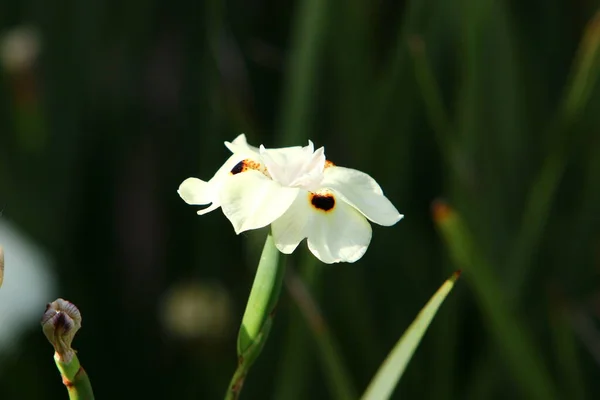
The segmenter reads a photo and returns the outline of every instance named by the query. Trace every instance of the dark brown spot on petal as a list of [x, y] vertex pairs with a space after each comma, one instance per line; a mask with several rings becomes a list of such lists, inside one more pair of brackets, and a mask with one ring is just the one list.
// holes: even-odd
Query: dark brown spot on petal
[[239, 163], [234, 166], [230, 172], [231, 175], [235, 175], [239, 173], [244, 172], [250, 169], [256, 170], [265, 174], [266, 170], [260, 163], [249, 159], [246, 159], [239, 162]]
[[335, 207], [335, 199], [333, 195], [329, 193], [325, 194], [310, 193], [310, 201], [313, 207], [323, 211], [327, 212], [331, 210]]
[[234, 166], [232, 170], [229, 172], [233, 175], [237, 174], [244, 171], [245, 169], [245, 160], [242, 160]]
[[324, 166], [324, 168], [328, 168], [334, 166], [335, 166], [335, 164], [329, 160], [326, 160]]

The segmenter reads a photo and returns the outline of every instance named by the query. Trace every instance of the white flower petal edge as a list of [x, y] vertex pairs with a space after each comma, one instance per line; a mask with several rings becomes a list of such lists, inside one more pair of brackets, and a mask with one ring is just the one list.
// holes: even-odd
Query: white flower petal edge
[[251, 155], [255, 155], [259, 153], [259, 149], [255, 147], [248, 144], [245, 134], [240, 134], [231, 142], [225, 142], [225, 146], [233, 153], [245, 153]]
[[305, 191], [300, 191], [292, 204], [285, 213], [271, 224], [271, 230], [277, 249], [285, 254], [291, 254], [296, 249], [300, 242], [308, 236], [308, 226], [311, 224], [314, 211], [310, 205], [308, 197], [309, 193]]
[[220, 207], [218, 194], [224, 181], [229, 177], [229, 173], [235, 165], [245, 158], [245, 154], [232, 154], [228, 159], [208, 182], [195, 178], [188, 178], [179, 186], [178, 193], [185, 202], [191, 205], [204, 205], [211, 204], [210, 206], [197, 212], [200, 216], [212, 211]]
[[250, 170], [237, 174], [225, 180], [223, 185], [219, 192], [219, 199], [223, 212], [233, 225], [236, 234], [249, 230], [265, 227], [281, 216], [290, 206], [297, 196], [299, 189], [283, 187], [260, 172], [255, 170]]
[[392, 226], [404, 217], [384, 195], [382, 190], [375, 180], [367, 174], [360, 171], [344, 167], [332, 166], [324, 170], [324, 176], [321, 186], [333, 190], [339, 194], [343, 200], [354, 207], [367, 218], [373, 222], [383, 226]]
[[212, 194], [209, 183], [193, 177], [190, 177], [182, 182], [177, 191], [181, 198], [189, 205], [205, 205], [212, 202]]
[[301, 191], [287, 212], [272, 223], [272, 233], [277, 249], [286, 254], [292, 253], [304, 238], [308, 238], [308, 246], [310, 251], [321, 261], [328, 264], [343, 262], [356, 262], [364, 255], [370, 243], [372, 235], [372, 229], [365, 217], [350, 205], [341, 200], [339, 196], [334, 196], [336, 206], [328, 211], [318, 210], [311, 205], [310, 193]]

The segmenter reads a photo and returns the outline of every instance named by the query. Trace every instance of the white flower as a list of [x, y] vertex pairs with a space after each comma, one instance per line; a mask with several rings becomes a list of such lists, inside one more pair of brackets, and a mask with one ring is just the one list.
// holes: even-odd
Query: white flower
[[292, 147], [272, 149], [256, 148], [248, 145], [243, 133], [226, 146], [233, 154], [208, 182], [195, 178], [188, 178], [179, 186], [178, 194], [190, 205], [211, 205], [197, 213], [201, 215], [221, 207], [225, 215], [231, 222], [237, 234], [249, 230], [261, 228], [270, 224], [275, 244], [280, 251], [286, 254], [291, 254], [305, 237], [311, 252], [323, 263], [354, 262], [364, 256], [373, 234], [368, 220], [383, 226], [392, 226], [403, 217], [385, 196], [376, 181], [368, 175], [357, 170], [336, 166], [326, 160], [323, 146], [315, 151], [312, 141], [305, 147]]

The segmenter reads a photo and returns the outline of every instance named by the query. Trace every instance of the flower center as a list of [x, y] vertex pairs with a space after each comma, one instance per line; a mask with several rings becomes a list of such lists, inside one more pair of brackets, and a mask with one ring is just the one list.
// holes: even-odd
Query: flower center
[[259, 163], [255, 161], [248, 159], [244, 159], [236, 164], [232, 169], [230, 172], [231, 175], [235, 175], [239, 173], [244, 172], [251, 169], [264, 173], [266, 172], [264, 167]]
[[318, 189], [323, 177], [323, 172], [325, 165], [325, 158], [323, 146], [315, 151], [313, 144], [310, 140], [309, 145], [305, 147], [293, 147], [277, 149], [265, 149], [262, 145], [260, 148], [260, 155], [265, 164], [266, 168], [272, 179], [281, 184], [282, 186], [303, 188], [310, 191]]
[[319, 194], [317, 193], [310, 193], [310, 201], [313, 207], [319, 210], [325, 211], [325, 212], [329, 211], [335, 207], [335, 200], [334, 196], [330, 193]]

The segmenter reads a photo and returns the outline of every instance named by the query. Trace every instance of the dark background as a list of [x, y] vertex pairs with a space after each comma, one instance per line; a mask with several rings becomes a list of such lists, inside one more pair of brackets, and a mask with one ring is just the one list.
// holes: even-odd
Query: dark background
[[[4, 63], [0, 76], [0, 200], [5, 220], [15, 224], [52, 257], [59, 295], [77, 304], [85, 319], [74, 345], [100, 399], [140, 398], [221, 399], [236, 365], [235, 340], [265, 232], [236, 235], [220, 211], [201, 217], [175, 193], [187, 176], [209, 179], [229, 154], [222, 143], [244, 132], [251, 144], [269, 147], [305, 144], [311, 138], [333, 162], [372, 174], [405, 218], [391, 229], [374, 226], [374, 241], [359, 263], [303, 267], [304, 243], [289, 260], [289, 267], [304, 276], [331, 327], [357, 393], [361, 393], [396, 340], [451, 271], [465, 266], [452, 264], [431, 216], [431, 202], [442, 197], [460, 212], [493, 272], [491, 283], [500, 295], [495, 306], [482, 301], [467, 270], [433, 322], [395, 393], [397, 399], [527, 399], [541, 384], [563, 399], [597, 398], [600, 394], [600, 135], [600, 94], [595, 85], [600, 22], [590, 23], [600, 2], [588, 0], [464, 0], [198, 1], [0, 0], [0, 30], [4, 34], [27, 25], [37, 33], [39, 52], [15, 68]], [[242, 399], [334, 399], [312, 337], [291, 298], [284, 292], [269, 341], [245, 383]], [[34, 320], [11, 355], [0, 358], [0, 399], [64, 399], [67, 395], [52, 361], [52, 349]], [[542, 383], [524, 374], [506, 354], [513, 340], [510, 329], [495, 335], [489, 307], [502, 307], [524, 328], [550, 380]]]

